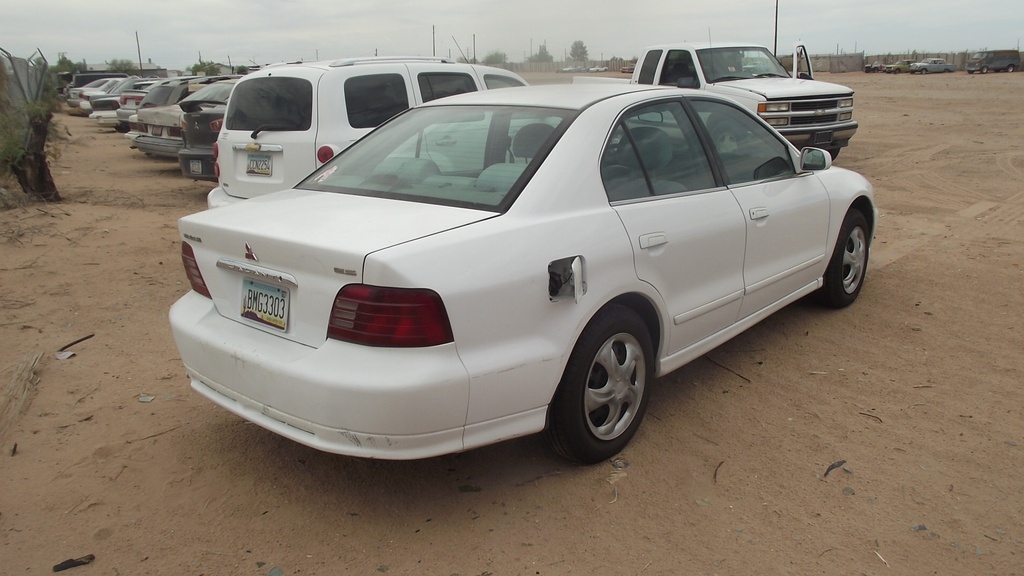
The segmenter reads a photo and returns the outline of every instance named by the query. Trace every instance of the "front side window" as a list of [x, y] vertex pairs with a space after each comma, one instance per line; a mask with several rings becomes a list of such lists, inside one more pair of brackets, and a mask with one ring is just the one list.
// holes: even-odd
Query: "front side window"
[[630, 111], [616, 124], [601, 159], [601, 174], [610, 202], [679, 193], [709, 188], [715, 186], [715, 180], [707, 157], [691, 122], [678, 101], [670, 101], [646, 106]]
[[554, 143], [558, 129], [571, 115], [570, 111], [542, 108], [495, 106], [438, 106], [410, 110], [364, 138], [326, 164], [297, 187], [317, 190], [498, 211], [507, 209], [527, 179]]
[[344, 91], [349, 123], [354, 128], [374, 128], [399, 113], [409, 108], [411, 104], [405, 82], [400, 74], [379, 74], [377, 75], [355, 76], [345, 81]]
[[796, 173], [793, 164], [789, 146], [784, 140], [744, 111], [723, 102], [696, 99], [691, 101], [710, 137], [725, 170], [730, 184], [734, 185], [754, 181], [790, 176]]
[[225, 118], [225, 128], [231, 130], [247, 130], [306, 131], [311, 127], [312, 118], [313, 86], [307, 79], [283, 77], [261, 77], [237, 83], [232, 95]]
[[464, 74], [440, 73], [423, 73], [418, 76], [419, 88], [425, 102], [457, 94], [476, 91], [476, 86], [471, 76]]

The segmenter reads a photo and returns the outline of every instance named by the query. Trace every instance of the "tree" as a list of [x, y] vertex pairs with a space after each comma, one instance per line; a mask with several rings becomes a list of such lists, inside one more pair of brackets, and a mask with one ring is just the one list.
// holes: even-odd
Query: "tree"
[[588, 59], [588, 51], [583, 41], [577, 40], [572, 43], [569, 54], [571, 59], [575, 61], [584, 61]]
[[203, 75], [212, 76], [220, 74], [220, 66], [216, 63], [212, 61], [201, 61], [191, 66], [190, 71], [195, 75]]
[[29, 60], [14, 57], [0, 47], [0, 136], [0, 175], [13, 175], [26, 195], [32, 198], [48, 202], [59, 202], [61, 199], [49, 168], [46, 144], [54, 129], [51, 120], [59, 102], [53, 81], [54, 76], [48, 72], [48, 64], [42, 55]]
[[108, 71], [113, 72], [120, 72], [130, 74], [135, 74], [140, 73], [140, 69], [139, 64], [127, 59], [114, 59], [107, 62]]
[[248, 73], [248, 67], [243, 65], [239, 65], [241, 66], [235, 66], [235, 73], [240, 75], [244, 75]]
[[552, 62], [554, 57], [550, 54], [547, 49], [546, 44], [541, 44], [538, 49], [536, 54], [532, 55], [528, 58], [528, 62]]
[[503, 52], [498, 51], [494, 51], [487, 54], [484, 58], [482, 62], [487, 65], [494, 65], [503, 64], [507, 63], [507, 55]]
[[59, 74], [62, 73], [68, 73], [73, 74], [87, 71], [84, 61], [80, 63], [71, 61], [64, 53], [60, 53], [57, 64], [49, 69]]

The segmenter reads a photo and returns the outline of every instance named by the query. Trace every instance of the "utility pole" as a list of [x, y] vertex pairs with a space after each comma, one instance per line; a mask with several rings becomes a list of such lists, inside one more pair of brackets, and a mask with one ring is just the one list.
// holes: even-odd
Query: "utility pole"
[[778, 14], [779, 4], [778, 0], [776, 0], [775, 5], [775, 23], [774, 40], [773, 53], [777, 55], [778, 53], [777, 49], [778, 35]]

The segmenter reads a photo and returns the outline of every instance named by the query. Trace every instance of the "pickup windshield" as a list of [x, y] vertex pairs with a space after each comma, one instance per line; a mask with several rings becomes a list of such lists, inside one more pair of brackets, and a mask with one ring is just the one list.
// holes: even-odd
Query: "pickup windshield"
[[731, 47], [727, 48], [709, 48], [696, 50], [706, 83], [715, 83], [720, 81], [770, 77], [779, 77], [786, 78], [790, 77], [789, 73], [767, 49], [762, 47]]

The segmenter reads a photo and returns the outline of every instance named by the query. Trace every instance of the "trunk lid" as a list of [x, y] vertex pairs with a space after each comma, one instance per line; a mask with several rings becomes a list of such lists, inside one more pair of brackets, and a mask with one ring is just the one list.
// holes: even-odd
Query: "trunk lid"
[[[313, 347], [321, 346], [326, 338], [328, 320], [336, 294], [345, 284], [374, 282], [363, 278], [363, 266], [366, 255], [397, 245], [492, 217], [494, 213], [427, 204], [323, 192], [291, 190], [184, 217], [178, 222], [182, 240], [190, 245], [219, 314], [228, 319]], [[272, 323], [243, 316], [243, 299], [252, 297], [255, 289], [258, 298], [268, 299], [284, 313], [283, 328], [273, 324], [282, 318], [270, 319]]]

